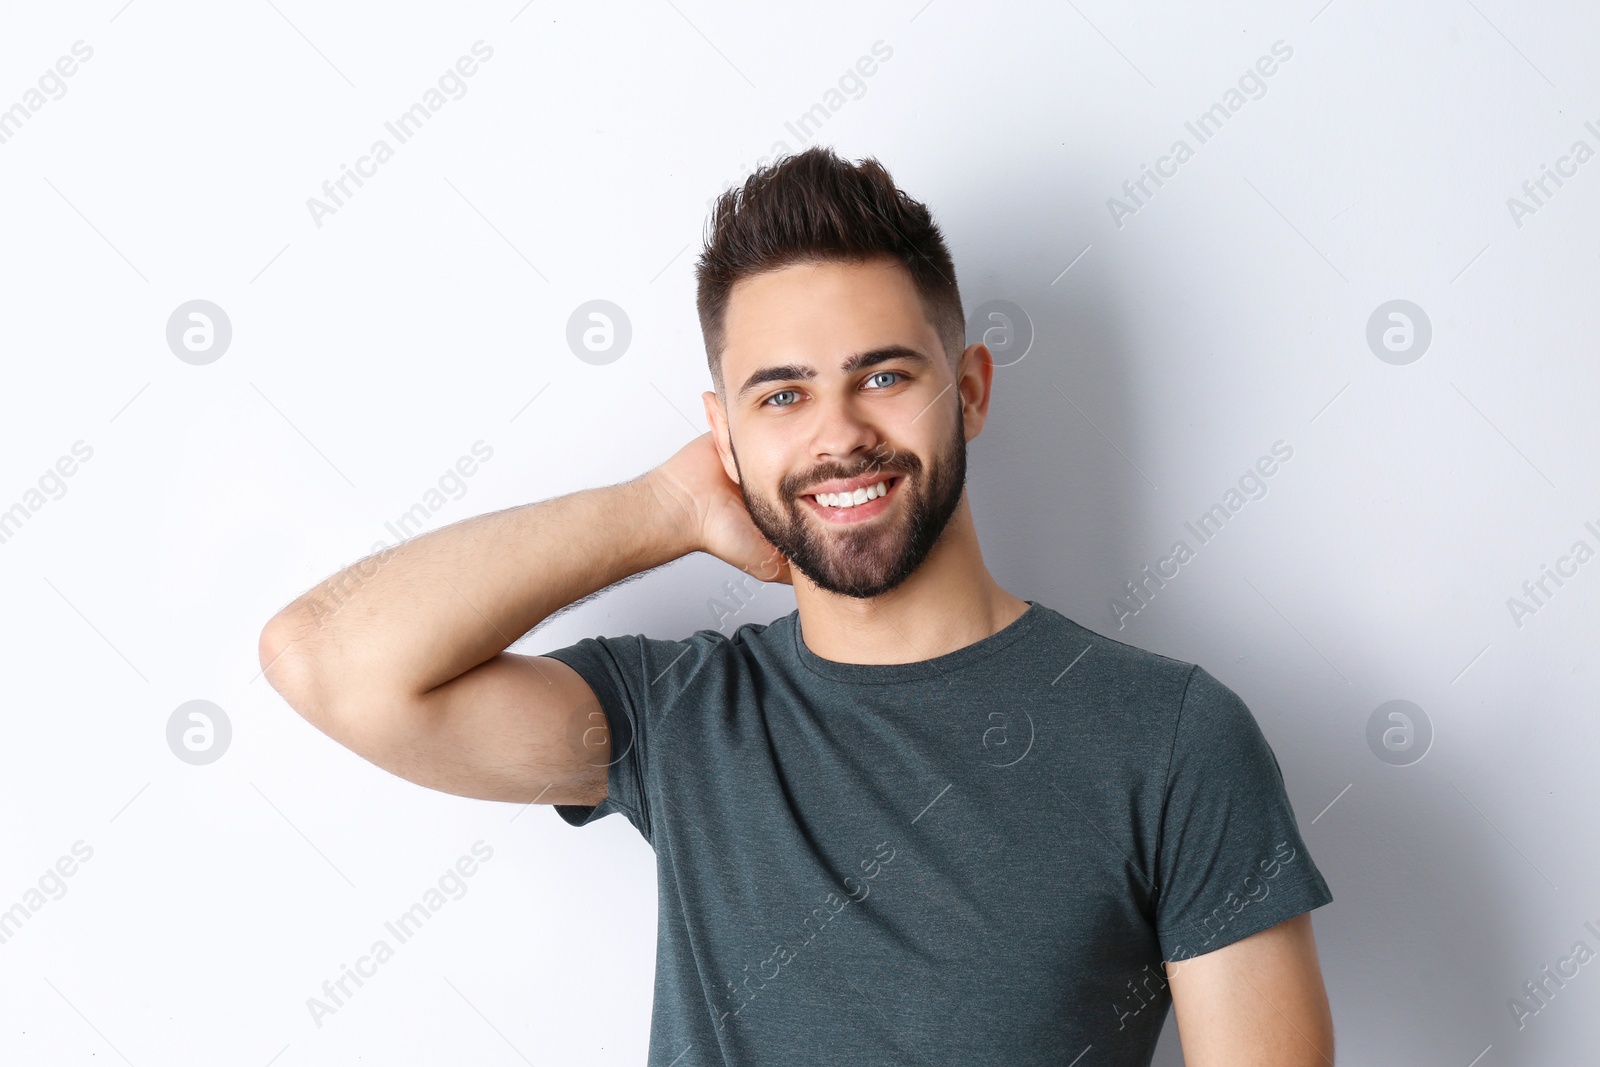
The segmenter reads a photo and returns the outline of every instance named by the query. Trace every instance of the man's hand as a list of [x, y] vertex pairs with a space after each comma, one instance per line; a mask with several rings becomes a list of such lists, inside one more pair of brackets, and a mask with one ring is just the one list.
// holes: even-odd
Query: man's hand
[[692, 528], [699, 532], [698, 548], [768, 583], [793, 584], [788, 561], [758, 530], [744, 504], [739, 486], [726, 475], [711, 433], [706, 432], [684, 446], [676, 454], [644, 476], [657, 488], [664, 508], [676, 510]]
[[1334, 1067], [1333, 1030], [1330, 1010], [1318, 962], [1309, 913], [1304, 913], [1219, 949], [1187, 960], [1167, 964], [1169, 984], [1185, 1063], [1193, 1067]]

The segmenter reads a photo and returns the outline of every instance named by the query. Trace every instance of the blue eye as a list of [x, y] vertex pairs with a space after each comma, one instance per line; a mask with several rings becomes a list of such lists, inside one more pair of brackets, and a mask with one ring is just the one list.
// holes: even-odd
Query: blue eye
[[[792, 406], [798, 399], [798, 390], [792, 389], [785, 389], [774, 393], [761, 402], [761, 406], [780, 407]], [[888, 377], [890, 381], [879, 384], [875, 387], [879, 389], [887, 388], [896, 384], [907, 377], [902, 371], [885, 370], [872, 373], [866, 381], [871, 384], [874, 380]], [[795, 398], [786, 402], [778, 399], [785, 396], [791, 396]]]

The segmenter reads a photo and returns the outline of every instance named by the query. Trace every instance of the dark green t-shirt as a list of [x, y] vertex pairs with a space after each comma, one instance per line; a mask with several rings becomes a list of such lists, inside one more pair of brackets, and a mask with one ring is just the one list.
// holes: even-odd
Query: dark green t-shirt
[[1203, 669], [1101, 636], [1032, 600], [1025, 614], [992, 636], [932, 660], [888, 666], [822, 660], [804, 644], [797, 612], [725, 635], [708, 628], [680, 641], [631, 636], [590, 638], [547, 654], [572, 666], [594, 689], [612, 734], [607, 797], [597, 806], [555, 806], [573, 826], [621, 811], [657, 853], [659, 924], [649, 1062], [656, 1067], [984, 1064], [1118, 1067], [1149, 1064], [1171, 1002], [1161, 963], [1209, 952], [1332, 900], [1301, 839], [1276, 760], [1245, 703]]

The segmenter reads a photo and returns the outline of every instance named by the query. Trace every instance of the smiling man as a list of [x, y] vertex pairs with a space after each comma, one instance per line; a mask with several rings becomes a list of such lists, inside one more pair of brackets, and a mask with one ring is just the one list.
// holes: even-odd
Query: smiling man
[[[935, 222], [873, 159], [852, 164], [816, 147], [762, 169], [718, 200], [698, 269], [698, 306], [714, 389], [703, 395], [710, 431], [637, 479], [458, 522], [356, 564], [299, 597], [263, 629], [260, 654], [271, 683], [315, 726], [378, 765], [423, 785], [464, 796], [550, 805], [573, 826], [621, 812], [656, 851], [660, 902], [650, 1062], [664, 1067], [865, 1064], [1148, 1065], [1170, 1008], [1190, 1067], [1307, 1067], [1333, 1063], [1333, 1031], [1308, 915], [1332, 897], [1301, 839], [1276, 760], [1246, 705], [1204, 669], [1115, 641], [1000, 587], [984, 565], [965, 488], [966, 449], [988, 417], [994, 364], [984, 344], [966, 345], [954, 268]], [[598, 636], [534, 657], [505, 652], [514, 637], [597, 591], [698, 550], [767, 580], [792, 584], [798, 609], [769, 623], [671, 638]]]

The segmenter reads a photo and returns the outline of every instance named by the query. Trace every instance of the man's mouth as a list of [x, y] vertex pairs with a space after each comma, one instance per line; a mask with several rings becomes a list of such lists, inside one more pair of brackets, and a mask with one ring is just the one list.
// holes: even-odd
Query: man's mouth
[[824, 507], [846, 509], [860, 505], [887, 494], [889, 485], [896, 479], [889, 478], [872, 485], [856, 489], [852, 492], [812, 494], [812, 499]]
[[889, 505], [888, 497], [893, 495], [903, 476], [893, 476], [875, 483], [843, 492], [806, 494], [802, 498], [810, 503], [814, 511], [826, 521], [842, 522], [864, 521], [879, 513]]

